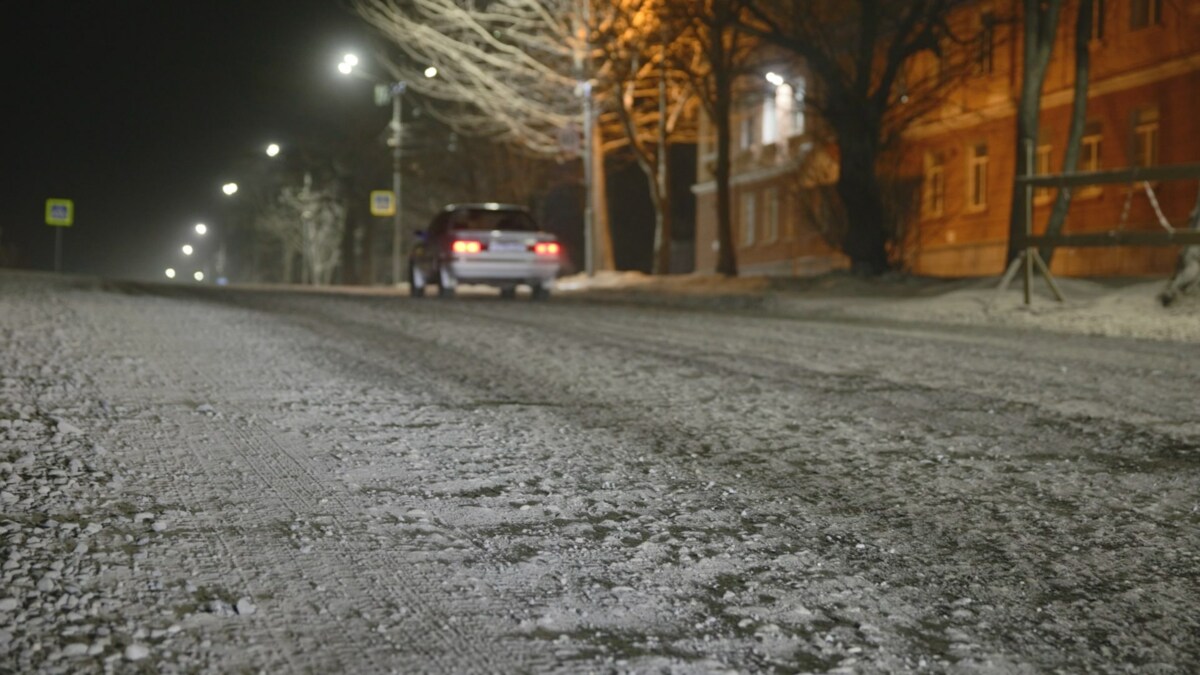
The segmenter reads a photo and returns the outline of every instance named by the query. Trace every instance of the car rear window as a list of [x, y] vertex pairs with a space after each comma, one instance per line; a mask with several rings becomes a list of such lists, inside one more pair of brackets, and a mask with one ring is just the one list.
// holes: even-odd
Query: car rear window
[[450, 218], [450, 229], [459, 230], [467, 229], [474, 230], [533, 231], [540, 229], [529, 214], [521, 211], [501, 211], [480, 209], [474, 210], [455, 211]]

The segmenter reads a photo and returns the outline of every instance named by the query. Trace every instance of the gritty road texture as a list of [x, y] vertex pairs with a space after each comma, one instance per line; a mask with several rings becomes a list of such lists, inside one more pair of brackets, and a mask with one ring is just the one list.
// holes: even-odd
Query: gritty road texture
[[0, 274], [0, 672], [1080, 672], [1194, 672], [1200, 662], [1200, 350], [1198, 345], [877, 320], [796, 320], [767, 313], [461, 298], [452, 301], [157, 286], [5, 273]]

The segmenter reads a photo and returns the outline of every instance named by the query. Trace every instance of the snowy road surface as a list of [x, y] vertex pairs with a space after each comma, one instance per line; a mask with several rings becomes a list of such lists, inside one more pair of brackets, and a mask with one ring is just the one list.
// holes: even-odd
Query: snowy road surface
[[1194, 672], [1200, 665], [1200, 351], [1198, 345], [868, 321], [804, 321], [760, 314], [462, 297], [456, 301], [140, 285], [0, 272], [0, 671], [39, 672], [1042, 672]]

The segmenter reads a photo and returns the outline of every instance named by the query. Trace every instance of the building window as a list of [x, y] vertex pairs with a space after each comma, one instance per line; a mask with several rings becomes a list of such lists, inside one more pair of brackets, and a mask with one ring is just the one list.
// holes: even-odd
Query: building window
[[774, 92], [766, 95], [763, 103], [761, 117], [761, 136], [762, 144], [765, 145], [776, 143], [779, 139], [779, 124], [780, 112], [777, 108], [776, 97]]
[[[1077, 170], [1081, 172], [1098, 172], [1101, 168], [1102, 126], [1098, 119], [1086, 123], [1083, 135], [1081, 139], [1079, 159]], [[1074, 194], [1078, 198], [1093, 197], [1100, 194], [1103, 190], [1102, 186], [1098, 185], [1080, 187]]]
[[922, 198], [922, 213], [927, 217], [938, 217], [944, 215], [945, 189], [945, 155], [941, 152], [926, 152], [925, 159]]
[[1161, 17], [1161, 10], [1162, 4], [1161, 0], [1131, 0], [1131, 5], [1130, 26], [1131, 30], [1137, 30], [1142, 29], [1159, 24]]
[[739, 150], [749, 150], [755, 143], [755, 121], [753, 111], [746, 110], [740, 121], [739, 144]]
[[1106, 8], [1106, 4], [1105, 0], [1093, 0], [1093, 12], [1090, 33], [1090, 41], [1099, 41], [1104, 39]]
[[777, 187], [770, 187], [764, 191], [764, 222], [763, 241], [766, 243], [772, 243], [778, 240], [779, 234], [779, 218], [780, 212], [779, 195], [779, 191]]
[[1135, 166], [1151, 166], [1157, 164], [1158, 158], [1159, 112], [1157, 107], [1147, 107], [1135, 111], [1133, 118], [1133, 131], [1134, 135], [1133, 144], [1134, 151], [1133, 158]]
[[980, 19], [979, 39], [976, 69], [979, 74], [990, 74], [994, 72], [995, 36], [995, 16], [993, 12], [988, 11], [981, 14]]
[[[1036, 150], [1034, 166], [1034, 171], [1035, 175], [1047, 175], [1052, 173], [1051, 167], [1052, 157], [1052, 146], [1049, 144], [1040, 144]], [[1052, 198], [1052, 188], [1043, 187], [1039, 187], [1034, 189], [1034, 197], [1035, 201], [1040, 203], [1048, 201]]]
[[1079, 160], [1077, 169], [1081, 172], [1091, 172], [1100, 171], [1101, 165], [1102, 127], [1100, 121], [1089, 121], [1086, 125], [1081, 141]]
[[970, 147], [968, 154], [968, 211], [981, 211], [986, 209], [988, 204], [988, 149], [986, 143], [979, 143]]
[[756, 195], [751, 192], [745, 192], [741, 194], [741, 207], [742, 217], [741, 222], [742, 246], [747, 247], [751, 246], [755, 243], [756, 215]]

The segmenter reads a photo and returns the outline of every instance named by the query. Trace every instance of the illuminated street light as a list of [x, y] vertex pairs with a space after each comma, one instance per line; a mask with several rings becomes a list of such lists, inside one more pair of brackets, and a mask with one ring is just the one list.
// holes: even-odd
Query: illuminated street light
[[207, 226], [203, 223], [196, 224], [194, 229], [197, 234], [202, 236], [207, 233]]
[[280, 146], [275, 143], [270, 143], [266, 149], [266, 153], [268, 157], [273, 157], [277, 156], [280, 152]]
[[193, 247], [189, 244], [182, 245], [182, 250], [183, 254], [187, 256], [191, 256], [194, 251]]
[[197, 281], [203, 281], [205, 276], [202, 271], [197, 271], [193, 273], [193, 278]]
[[765, 77], [768, 82], [773, 85], [777, 87], [781, 86], [785, 83], [785, 79], [780, 75], [776, 73], [772, 72], [768, 72]]
[[[395, 196], [395, 211], [393, 215], [392, 272], [392, 284], [399, 284], [401, 277], [401, 256], [405, 246], [405, 235], [402, 222], [402, 146], [403, 130], [402, 99], [407, 87], [407, 81], [383, 81], [366, 73], [356, 73], [355, 68], [360, 61], [355, 54], [345, 54], [337, 69], [344, 75], [351, 75], [373, 81], [376, 86], [377, 102], [382, 105], [389, 97], [392, 105], [391, 140], [393, 167], [393, 192]], [[425, 71], [425, 77], [430, 78], [437, 76], [437, 69], [430, 65]]]
[[230, 182], [222, 185], [222, 190], [226, 196], [231, 196], [238, 191], [238, 185], [234, 182]]
[[173, 268], [166, 268], [165, 273], [166, 277], [173, 280], [176, 276], [176, 270]]
[[428, 79], [435, 78], [438, 74], [438, 69], [433, 66], [428, 66], [424, 71], [424, 76]]

